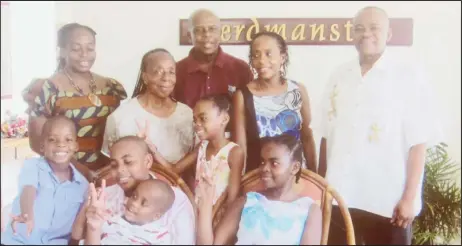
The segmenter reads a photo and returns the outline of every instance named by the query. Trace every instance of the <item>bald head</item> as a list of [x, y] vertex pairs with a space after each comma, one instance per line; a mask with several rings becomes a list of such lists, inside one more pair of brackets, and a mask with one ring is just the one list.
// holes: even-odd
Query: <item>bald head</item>
[[150, 179], [141, 182], [136, 188], [139, 193], [144, 193], [147, 198], [152, 201], [153, 204], [156, 204], [157, 208], [157, 212], [162, 214], [166, 212], [170, 209], [174, 202], [175, 198], [175, 194], [171, 186], [165, 182], [157, 179]]
[[118, 139], [112, 144], [111, 148], [114, 148], [119, 146], [124, 146], [129, 145], [135, 147], [139, 152], [143, 154], [147, 154], [149, 150], [149, 149], [145, 141], [142, 139], [136, 136], [125, 136]]
[[353, 19], [353, 22], [354, 26], [357, 22], [361, 22], [362, 19], [372, 19], [378, 22], [382, 22], [382, 23], [386, 24], [387, 27], [389, 27], [389, 19], [388, 15], [385, 10], [381, 8], [373, 6], [370, 6], [363, 8], [359, 11], [358, 12]]

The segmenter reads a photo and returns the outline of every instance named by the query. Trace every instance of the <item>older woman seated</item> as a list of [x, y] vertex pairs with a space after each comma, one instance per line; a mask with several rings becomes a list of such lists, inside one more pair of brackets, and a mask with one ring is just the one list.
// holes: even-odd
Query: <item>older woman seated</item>
[[[111, 160], [112, 174], [116, 178], [117, 184], [105, 188], [106, 209], [100, 209], [92, 212], [103, 218], [105, 218], [122, 215], [124, 211], [126, 198], [131, 197], [133, 191], [141, 180], [156, 179], [149, 171], [153, 162], [152, 156], [148, 151], [148, 147], [142, 139], [135, 136], [125, 136], [115, 141], [110, 149], [111, 153]], [[192, 205], [185, 193], [176, 187], [172, 187], [175, 195], [175, 199], [171, 208], [161, 218], [163, 224], [168, 230], [172, 238], [173, 244], [177, 244], [190, 245], [195, 244], [195, 213]], [[84, 238], [84, 234], [88, 204], [80, 212], [74, 224], [72, 235], [72, 240], [80, 240]]]
[[264, 184], [265, 188], [261, 193], [249, 192], [229, 206], [214, 232], [212, 228], [212, 197], [214, 186], [212, 177], [203, 177], [204, 181], [200, 190], [203, 199], [199, 201], [199, 210], [197, 240], [197, 244], [208, 244], [221, 245], [234, 243], [248, 245], [256, 244], [262, 245], [273, 244], [296, 245], [319, 245], [321, 240], [322, 218], [320, 207], [309, 197], [300, 197], [293, 187], [300, 177], [303, 150], [300, 143], [292, 135], [282, 135], [274, 137], [262, 138], [261, 162], [261, 178]]

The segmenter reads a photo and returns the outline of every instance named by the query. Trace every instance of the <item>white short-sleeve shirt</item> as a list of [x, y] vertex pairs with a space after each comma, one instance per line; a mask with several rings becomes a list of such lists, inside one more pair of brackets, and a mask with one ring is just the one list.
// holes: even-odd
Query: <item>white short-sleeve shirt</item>
[[139, 131], [136, 120], [144, 127], [147, 121], [149, 125], [149, 136], [148, 136], [157, 149], [168, 162], [175, 163], [182, 159], [189, 151], [193, 149], [195, 140], [195, 134], [193, 128], [193, 110], [183, 103], [178, 102], [175, 110], [173, 114], [166, 118], [161, 118], [154, 115], [145, 110], [140, 104], [137, 98], [133, 98], [128, 101], [117, 108], [113, 113], [108, 116], [104, 136], [101, 152], [109, 157], [109, 148], [116, 139], [130, 135], [136, 135]]
[[[408, 154], [411, 147], [418, 144], [426, 143], [428, 147], [440, 140], [440, 129], [435, 119], [430, 90], [424, 78], [423, 71], [418, 69], [414, 63], [398, 58], [394, 58], [385, 52], [368, 72], [362, 77], [358, 58], [337, 68], [332, 75], [326, 88], [323, 100], [319, 129], [322, 135], [327, 141], [327, 168], [326, 179], [333, 188], [339, 192], [349, 208], [356, 208], [386, 217], [391, 218], [395, 207], [404, 192]], [[421, 196], [422, 177], [414, 203], [415, 216], [420, 212], [422, 204]]]

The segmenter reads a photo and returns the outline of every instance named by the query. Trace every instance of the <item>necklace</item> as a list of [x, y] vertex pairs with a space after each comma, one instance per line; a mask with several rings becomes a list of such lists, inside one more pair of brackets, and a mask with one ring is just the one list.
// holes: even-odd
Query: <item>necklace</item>
[[[87, 96], [90, 101], [93, 105], [98, 106], [98, 107], [102, 105], [102, 103], [100, 99], [96, 94], [95, 92], [96, 90], [96, 83], [94, 79], [93, 74], [91, 74], [91, 78], [92, 77], [89, 84], [90, 88], [90, 92]], [[82, 95], [85, 95], [80, 87], [77, 86], [66, 70], [63, 70], [64, 73], [68, 79], [70, 83], [76, 90], [78, 92]]]

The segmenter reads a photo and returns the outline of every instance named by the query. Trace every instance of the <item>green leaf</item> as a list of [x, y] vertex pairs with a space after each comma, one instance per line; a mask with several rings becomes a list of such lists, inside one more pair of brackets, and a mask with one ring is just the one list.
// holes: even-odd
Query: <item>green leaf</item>
[[447, 146], [444, 142], [432, 148], [427, 149], [427, 153], [423, 187], [423, 205], [421, 213], [415, 220], [413, 224], [413, 244], [426, 244], [447, 243], [460, 236], [461, 214], [461, 192], [460, 187], [455, 183], [454, 175], [460, 173], [460, 165], [452, 160], [449, 156], [447, 150]]

